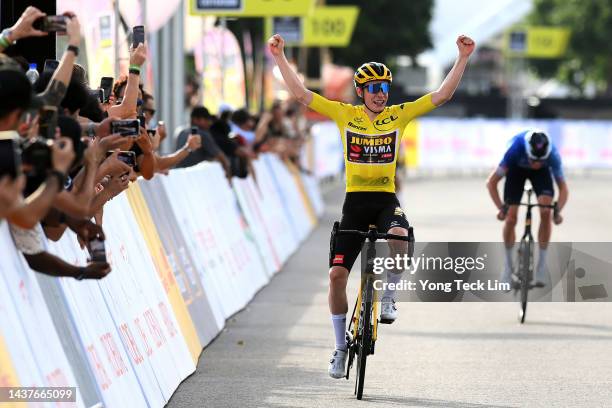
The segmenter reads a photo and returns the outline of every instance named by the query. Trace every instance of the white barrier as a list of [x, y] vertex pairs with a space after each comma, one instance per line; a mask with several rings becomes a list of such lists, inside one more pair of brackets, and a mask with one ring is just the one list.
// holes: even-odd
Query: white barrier
[[[529, 128], [542, 129], [548, 133], [559, 150], [565, 168], [578, 169], [612, 168], [612, 121], [543, 120], [470, 119], [422, 118], [415, 121], [415, 125], [403, 135], [403, 148], [412, 150], [405, 155], [412, 157], [406, 162], [409, 167], [421, 169], [475, 169], [494, 168], [501, 160], [513, 136]], [[315, 157], [315, 175], [318, 179], [328, 176], [339, 175], [342, 171], [342, 143], [335, 122], [324, 122], [313, 126], [313, 149]]]
[[[280, 268], [315, 225], [314, 213], [321, 214], [322, 203], [314, 177], [293, 173], [275, 156], [264, 155], [255, 165], [258, 179], [234, 179], [231, 187], [218, 164], [204, 163], [192, 168], [173, 170], [169, 176], [157, 176], [150, 182], [140, 180], [105, 206], [104, 217], [107, 257], [114, 271], [102, 281], [79, 281], [69, 278], [52, 278], [33, 273], [15, 248], [5, 222], [0, 228], [0, 386], [75, 386], [87, 391], [85, 398], [79, 393], [75, 406], [88, 406], [100, 401], [106, 407], [161, 407], [167, 402], [180, 382], [193, 371], [200, 351], [223, 327], [227, 318], [245, 306]], [[48, 251], [74, 264], [85, 265], [88, 254], [80, 248], [75, 235], [69, 231], [57, 242], [48, 242]]]

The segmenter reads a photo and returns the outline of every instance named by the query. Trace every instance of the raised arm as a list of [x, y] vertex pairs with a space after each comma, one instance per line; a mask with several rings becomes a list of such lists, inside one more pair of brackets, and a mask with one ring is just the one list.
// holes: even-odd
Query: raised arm
[[122, 119], [132, 118], [136, 118], [137, 114], [137, 104], [140, 76], [140, 68], [146, 59], [146, 50], [145, 46], [142, 42], [137, 48], [131, 50], [130, 59], [130, 67], [126, 86], [123, 99], [121, 104], [112, 106], [108, 109], [108, 115], [118, 117]]
[[77, 56], [76, 51], [80, 43], [80, 25], [78, 19], [74, 14], [69, 14], [66, 24], [66, 30], [68, 37], [68, 45], [70, 48], [65, 51], [62, 58], [47, 87], [41, 95], [48, 105], [59, 106], [65, 95], [71, 79], [73, 71], [73, 67]]
[[313, 97], [312, 92], [305, 87], [294, 70], [290, 66], [284, 54], [284, 39], [278, 34], [274, 34], [268, 41], [268, 48], [281, 72], [283, 78], [287, 86], [291, 92], [300, 103], [307, 105], [309, 105]]
[[459, 54], [452, 68], [439, 88], [432, 93], [432, 102], [434, 105], [439, 106], [451, 99], [460, 82], [467, 64], [469, 57], [475, 48], [475, 44], [472, 39], [464, 35], [460, 35], [457, 39], [456, 43], [458, 48]]

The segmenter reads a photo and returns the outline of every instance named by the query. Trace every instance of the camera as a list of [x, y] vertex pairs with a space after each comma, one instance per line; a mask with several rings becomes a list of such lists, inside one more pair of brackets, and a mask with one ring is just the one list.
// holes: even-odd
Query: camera
[[104, 241], [97, 238], [93, 238], [95, 239], [90, 240], [87, 246], [90, 256], [91, 262], [100, 262], [105, 263], [107, 262], [106, 258], [105, 247]]
[[139, 136], [140, 124], [138, 119], [130, 119], [126, 120], [119, 120], [111, 122], [111, 134], [118, 134], [124, 137], [132, 137], [136, 138]]
[[105, 97], [105, 93], [103, 89], [95, 89], [97, 90], [92, 90], [90, 91], [90, 95], [94, 98], [96, 98], [100, 103], [104, 103]]
[[137, 48], [140, 43], [144, 43], [145, 39], [145, 35], [144, 26], [140, 25], [139, 26], [135, 26], [133, 27], [133, 31], [132, 46], [134, 49]]
[[43, 72], [53, 74], [58, 67], [60, 62], [57, 60], [46, 59], [48, 60], [45, 60]]
[[42, 17], [33, 22], [33, 28], [45, 32], [66, 32], [66, 24], [68, 17], [63, 15], [55, 15], [49, 16]]
[[[120, 151], [117, 156], [119, 160], [128, 165], [131, 167], [135, 167], [136, 165], [136, 156], [135, 152], [131, 151]], [[111, 151], [110, 151], [106, 153], [106, 157], [112, 156], [111, 155], [115, 152]]]
[[7, 175], [14, 179], [18, 177], [21, 173], [21, 158], [17, 140], [18, 135], [13, 131], [0, 132], [0, 178]]
[[58, 114], [57, 107], [48, 105], [46, 105], [41, 108], [40, 112], [39, 121], [39, 132], [40, 136], [46, 139], [55, 139], [55, 135], [57, 126]]
[[114, 79], [111, 77], [102, 77], [100, 83], [100, 87], [104, 92], [104, 98], [103, 103], [108, 103], [112, 90]]

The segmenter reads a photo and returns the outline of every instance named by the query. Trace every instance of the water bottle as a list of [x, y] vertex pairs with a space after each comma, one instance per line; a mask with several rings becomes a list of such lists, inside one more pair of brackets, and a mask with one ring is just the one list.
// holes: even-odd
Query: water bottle
[[32, 85], [36, 83], [39, 78], [39, 74], [37, 70], [37, 64], [33, 63], [29, 63], [29, 68], [25, 75], [28, 79]]

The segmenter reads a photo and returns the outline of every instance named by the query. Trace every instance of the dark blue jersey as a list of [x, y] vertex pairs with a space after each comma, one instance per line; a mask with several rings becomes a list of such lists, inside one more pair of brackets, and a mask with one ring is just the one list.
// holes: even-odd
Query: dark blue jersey
[[[497, 170], [497, 174], [504, 177], [507, 173], [509, 168], [516, 168], [531, 169], [530, 162], [526, 151], [524, 138], [526, 131], [513, 137], [511, 144], [501, 161]], [[542, 161], [544, 168], [549, 168], [557, 183], [564, 180], [561, 158], [556, 146], [552, 145], [551, 152], [547, 159]]]

